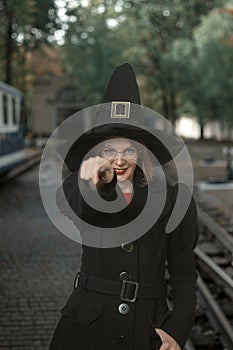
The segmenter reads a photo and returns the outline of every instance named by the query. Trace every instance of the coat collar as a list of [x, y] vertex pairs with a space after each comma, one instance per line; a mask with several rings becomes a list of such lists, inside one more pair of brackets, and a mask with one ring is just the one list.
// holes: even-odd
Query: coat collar
[[[170, 212], [173, 206], [173, 205], [170, 193], [170, 185], [163, 181], [159, 179], [154, 179], [156, 180], [152, 181], [149, 187], [150, 193], [150, 198], [154, 204], [154, 210], [162, 210], [159, 206], [164, 197], [164, 193], [166, 196], [165, 203], [164, 203], [162, 211], [157, 221], [158, 222], [164, 219]], [[146, 201], [148, 197], [148, 186], [142, 187], [141, 188], [137, 182], [134, 186], [134, 190], [132, 194], [132, 199], [130, 204], [125, 210], [125, 214], [129, 217], [134, 217], [138, 215], [143, 209], [145, 205]], [[119, 189], [119, 194], [121, 197], [121, 199], [125, 204], [126, 200], [123, 193], [118, 185]], [[151, 215], [155, 215], [154, 211]]]

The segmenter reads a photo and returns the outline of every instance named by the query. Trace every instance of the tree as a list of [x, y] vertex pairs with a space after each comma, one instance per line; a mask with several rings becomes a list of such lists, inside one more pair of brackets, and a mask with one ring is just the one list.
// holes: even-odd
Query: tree
[[196, 116], [200, 125], [200, 137], [204, 138], [204, 127], [207, 121], [213, 120], [217, 120], [222, 124], [232, 128], [233, 123], [231, 115], [233, 107], [232, 101], [233, 85], [232, 73], [233, 49], [232, 37], [233, 29], [233, 25], [232, 16], [226, 11], [219, 9], [211, 12], [207, 16], [203, 16], [200, 25], [193, 31], [193, 40], [188, 39], [176, 41], [173, 45], [172, 55], [171, 55], [176, 72], [180, 73], [177, 77], [177, 82], [180, 87], [180, 91], [182, 91], [183, 101], [185, 101], [183, 109]]
[[87, 105], [92, 105], [100, 102], [106, 86], [106, 81], [112, 72], [114, 66], [119, 65], [123, 60], [125, 49], [129, 47], [130, 43], [128, 38], [121, 30], [125, 17], [123, 13], [123, 6], [120, 1], [112, 1], [90, 0], [87, 7], [80, 2], [77, 7], [68, 10], [67, 15], [69, 19], [69, 27], [66, 32], [65, 41], [63, 48], [63, 55], [65, 68], [69, 72], [76, 78], [77, 84], [83, 94]]
[[1, 52], [3, 53], [1, 59], [2, 63], [1, 67], [3, 70], [5, 65], [5, 77], [2, 70], [1, 79], [10, 85], [12, 82], [12, 60], [13, 54], [17, 48], [17, 19], [21, 18], [21, 25], [22, 27], [31, 22], [31, 17], [33, 10], [33, 1], [24, 0], [19, 3], [12, 1], [4, 0], [0, 2], [1, 13], [0, 18], [1, 48]]
[[0, 0], [0, 9], [3, 9], [0, 13], [0, 37], [1, 59], [1, 73], [0, 78], [7, 83], [16, 85], [20, 88], [22, 88], [18, 82], [22, 80], [19, 77], [22, 68], [23, 76], [25, 72], [25, 59], [26, 53], [36, 47], [42, 42], [51, 42], [55, 30], [59, 28], [60, 25], [57, 20], [57, 8], [54, 0], [22, 0], [18, 2], [11, 0]]
[[[200, 22], [202, 15], [208, 13], [220, 1], [208, 1], [196, 0], [198, 1], [189, 0], [185, 1], [181, 0], [175, 0], [167, 1], [163, 0], [153, 1], [145, 1], [137, 0], [131, 2], [133, 11], [131, 11], [137, 20], [137, 24], [140, 28], [141, 34], [139, 38], [139, 45], [143, 46], [146, 53], [141, 65], [141, 69], [145, 71], [151, 86], [151, 90], [158, 91], [157, 96], [161, 101], [161, 111], [173, 124], [177, 117], [177, 108], [179, 93], [176, 77], [177, 74], [174, 68], [172, 59], [170, 59], [172, 47], [174, 42], [179, 39], [192, 37], [192, 31]], [[160, 105], [156, 100], [156, 104], [150, 107], [156, 108]]]

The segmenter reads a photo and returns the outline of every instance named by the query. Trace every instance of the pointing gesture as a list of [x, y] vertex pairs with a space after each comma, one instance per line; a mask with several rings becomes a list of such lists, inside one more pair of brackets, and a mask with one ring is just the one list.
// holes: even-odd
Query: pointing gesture
[[80, 169], [80, 178], [84, 180], [91, 181], [96, 185], [97, 184], [101, 181], [104, 183], [108, 183], [111, 182], [114, 176], [114, 171], [111, 162], [101, 157], [97, 156], [84, 161], [83, 162]]

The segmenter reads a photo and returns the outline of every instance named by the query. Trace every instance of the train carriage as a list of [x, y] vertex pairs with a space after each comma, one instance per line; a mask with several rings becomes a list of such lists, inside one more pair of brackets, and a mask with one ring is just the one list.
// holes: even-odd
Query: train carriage
[[25, 159], [24, 143], [23, 126], [23, 110], [24, 102], [23, 93], [19, 90], [7, 84], [0, 82], [0, 175], [7, 172], [17, 165], [21, 164]]

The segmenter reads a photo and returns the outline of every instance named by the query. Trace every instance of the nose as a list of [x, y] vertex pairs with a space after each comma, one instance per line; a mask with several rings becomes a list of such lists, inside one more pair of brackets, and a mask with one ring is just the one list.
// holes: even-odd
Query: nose
[[114, 160], [114, 163], [118, 165], [122, 165], [126, 163], [125, 157], [124, 159], [122, 156], [122, 154], [118, 154]]

